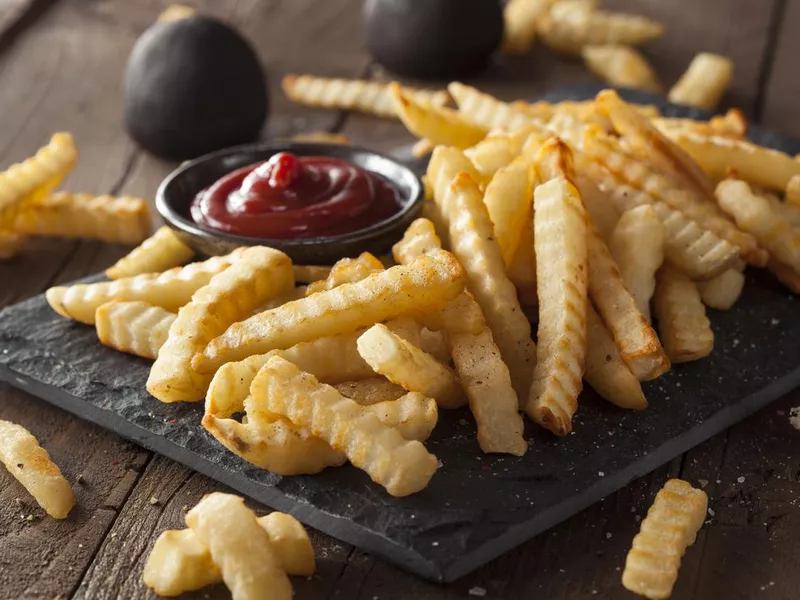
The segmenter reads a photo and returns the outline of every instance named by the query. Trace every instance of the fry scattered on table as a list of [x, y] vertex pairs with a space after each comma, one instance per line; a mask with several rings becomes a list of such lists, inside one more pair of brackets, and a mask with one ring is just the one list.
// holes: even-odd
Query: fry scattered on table
[[153, 235], [146, 239], [137, 247], [106, 270], [106, 276], [112, 280], [152, 273], [159, 273], [171, 268], [177, 267], [185, 263], [194, 256], [194, 251], [178, 239], [170, 227], [162, 226]]
[[733, 63], [729, 58], [711, 53], [699, 53], [694, 58], [685, 72], [668, 94], [668, 98], [672, 103], [693, 106], [714, 111], [730, 85], [733, 75]]
[[645, 90], [657, 92], [661, 90], [661, 84], [654, 70], [642, 54], [630, 46], [612, 45], [596, 46], [592, 45], [582, 48], [582, 56], [587, 66], [599, 77], [611, 86]]

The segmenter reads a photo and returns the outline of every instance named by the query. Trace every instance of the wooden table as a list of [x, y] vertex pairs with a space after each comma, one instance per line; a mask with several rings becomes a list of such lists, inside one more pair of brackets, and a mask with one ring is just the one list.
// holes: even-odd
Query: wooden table
[[[348, 545], [314, 532], [319, 568], [314, 578], [295, 582], [296, 599], [386, 600], [482, 597], [512, 599], [632, 598], [620, 585], [620, 569], [638, 523], [656, 491], [668, 476], [681, 476], [704, 486], [711, 499], [709, 520], [685, 558], [674, 599], [797, 599], [800, 585], [800, 434], [788, 424], [789, 408], [800, 403], [797, 392], [456, 583], [445, 587], [424, 582]], [[75, 485], [79, 504], [66, 522], [24, 517], [44, 514], [4, 470], [0, 470], [0, 599], [40, 598], [137, 599], [154, 597], [141, 583], [142, 566], [153, 541], [162, 530], [182, 526], [184, 510], [220, 484], [60, 411], [31, 396], [0, 383], [0, 416], [30, 427]], [[82, 157], [65, 187], [77, 191], [135, 194], [151, 199], [162, 177], [175, 166], [144, 155], [124, 134], [121, 118], [121, 79], [125, 61], [135, 39], [168, 4], [169, 0], [0, 0], [0, 167], [30, 155], [56, 130], [70, 130], [76, 137]], [[800, 53], [800, 0], [606, 0], [605, 5], [651, 15], [667, 24], [667, 35], [646, 50], [666, 83], [674, 82], [696, 51], [717, 51], [734, 58], [737, 79], [727, 101], [741, 107], [755, 120], [787, 134], [800, 135], [798, 60]], [[303, 130], [324, 129], [346, 133], [354, 142], [382, 150], [412, 140], [397, 123], [356, 115], [309, 110], [289, 104], [279, 90], [280, 77], [287, 72], [310, 72], [323, 75], [382, 77], [361, 48], [359, 0], [189, 0], [198, 9], [234, 22], [254, 44], [270, 74], [273, 107], [268, 134], [281, 135]], [[38, 239], [16, 260], [0, 266], [0, 306], [43, 292], [47, 287], [102, 270], [127, 250], [96, 243]], [[505, 99], [531, 98], [557, 86], [591, 79], [582, 65], [539, 49], [529, 58], [499, 61], [474, 81]], [[227, 590], [219, 586], [188, 596], [194, 598], [228, 598]]]

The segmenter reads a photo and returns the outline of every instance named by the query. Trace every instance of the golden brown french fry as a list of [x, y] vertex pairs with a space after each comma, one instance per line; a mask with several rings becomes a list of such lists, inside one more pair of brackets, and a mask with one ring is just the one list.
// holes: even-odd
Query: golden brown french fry
[[[166, 530], [159, 535], [148, 557], [143, 570], [143, 582], [158, 595], [172, 597], [222, 582], [222, 575], [219, 568], [214, 562], [207, 547], [202, 544], [191, 529], [178, 530]], [[279, 563], [287, 574], [309, 577], [314, 573], [315, 563], [313, 546], [302, 524], [289, 514], [274, 512], [257, 519], [258, 524], [268, 535]]]
[[523, 228], [519, 244], [507, 272], [508, 277], [515, 287], [519, 301], [522, 305], [537, 307], [538, 303], [536, 269], [536, 260], [533, 236], [533, 224], [531, 219]]
[[449, 234], [449, 229], [442, 214], [441, 203], [450, 185], [459, 173], [468, 173], [478, 182], [481, 176], [469, 160], [459, 149], [445, 146], [437, 146], [433, 152], [427, 170], [427, 179], [432, 192], [432, 202], [427, 202], [423, 210], [423, 216], [432, 222], [435, 227], [436, 233], [441, 237], [444, 247], [450, 247]]
[[159, 16], [157, 20], [159, 22], [169, 22], [191, 17], [196, 15], [196, 10], [189, 6], [178, 4], [173, 4], [166, 8]]
[[233, 600], [256, 600], [263, 597], [268, 589], [270, 597], [276, 600], [291, 600], [293, 594], [291, 584], [277, 556], [268, 534], [259, 526], [255, 513], [245, 506], [243, 499], [233, 495], [216, 492], [206, 496], [186, 514], [186, 522], [202, 545], [207, 547], [213, 561], [219, 568], [223, 581], [231, 592]]
[[503, 260], [506, 266], [510, 265], [518, 247], [522, 236], [522, 231], [531, 218], [533, 178], [533, 171], [530, 164], [524, 158], [518, 158], [509, 165], [497, 171], [485, 190], [484, 199], [494, 230], [496, 241], [500, 247]]
[[708, 501], [706, 494], [682, 480], [672, 479], [659, 491], [653, 504], [648, 511], [646, 518], [642, 520], [639, 533], [634, 538], [631, 549], [628, 553], [621, 583], [626, 589], [654, 600], [666, 600], [671, 594], [678, 575], [681, 559], [687, 547], [693, 544], [706, 516]]
[[408, 393], [404, 388], [391, 382], [384, 377], [373, 377], [371, 378], [332, 384], [342, 395], [353, 400], [363, 406], [368, 406], [385, 402], [390, 402], [395, 401]]
[[429, 140], [436, 145], [440, 144], [453, 146], [462, 149], [472, 146], [484, 138], [489, 131], [466, 120], [455, 110], [417, 103], [410, 94], [405, 94], [399, 83], [393, 82], [389, 87], [396, 113], [406, 128], [415, 136]]
[[534, 193], [534, 237], [539, 305], [539, 320], [537, 340], [537, 359], [529, 395], [524, 407], [530, 418], [557, 435], [567, 435], [572, 429], [572, 417], [577, 409], [577, 400], [582, 388], [586, 349], [587, 277], [587, 217], [578, 191], [569, 179], [572, 175], [571, 153], [564, 143], [555, 137], [543, 147], [537, 166], [540, 178], [547, 182], [537, 186]]
[[604, 191], [589, 177], [576, 174], [574, 183], [579, 191], [588, 216], [595, 226], [602, 239], [606, 241], [610, 240], [612, 234], [619, 221], [621, 214], [613, 200], [608, 193]]
[[621, 408], [637, 410], [644, 410], [647, 406], [647, 401], [639, 381], [621, 359], [618, 349], [605, 326], [590, 303], [587, 309], [587, 347], [584, 378], [589, 385], [603, 398]]
[[62, 519], [66, 518], [76, 502], [73, 491], [57, 465], [53, 463], [47, 451], [40, 446], [37, 440], [25, 427], [0, 419], [0, 460], [9, 472], [34, 498], [39, 505], [53, 518]]
[[150, 209], [143, 199], [126, 196], [116, 197], [105, 195], [76, 194], [65, 192], [58, 192], [27, 203], [18, 212], [15, 228], [22, 233], [32, 235], [43, 235], [76, 238], [95, 239], [110, 243], [131, 244], [138, 244], [147, 238], [150, 228]]
[[651, 380], [658, 377], [669, 369], [670, 363], [656, 333], [639, 310], [636, 301], [626, 287], [618, 268], [605, 244], [590, 223], [589, 229], [588, 246], [589, 294], [596, 308], [618, 347], [622, 358], [633, 374], [641, 381]]
[[719, 310], [729, 310], [735, 303], [741, 295], [745, 281], [745, 275], [735, 269], [729, 269], [713, 279], [705, 282], [698, 282], [697, 285], [700, 292], [703, 303], [707, 306]]
[[344, 397], [332, 387], [319, 383], [313, 376], [302, 372], [290, 362], [275, 356], [263, 368], [265, 393], [253, 399], [262, 403], [269, 412], [284, 415], [296, 425], [309, 428], [312, 434], [330, 444], [334, 449], [345, 453], [353, 465], [363, 470], [377, 483], [385, 487], [388, 493], [394, 496], [406, 496], [425, 488], [439, 465], [436, 457], [428, 452], [420, 442], [406, 440], [394, 429], [383, 425], [375, 415], [367, 412], [355, 402]]
[[729, 58], [709, 53], [699, 53], [693, 59], [686, 71], [668, 94], [670, 102], [703, 108], [711, 111], [715, 110], [730, 84], [733, 76], [733, 63]]
[[625, 212], [621, 217], [610, 239], [609, 249], [620, 270], [624, 283], [635, 299], [641, 313], [650, 321], [650, 303], [655, 287], [655, 275], [664, 260], [664, 228], [651, 205], [645, 205]]
[[[387, 84], [377, 82], [348, 79], [334, 79], [305, 75], [288, 75], [283, 78], [282, 85], [283, 91], [290, 100], [303, 105], [330, 109], [353, 110], [388, 118], [396, 118], [396, 113]], [[446, 91], [433, 91], [404, 88], [418, 102], [435, 106], [445, 106], [449, 101], [449, 96]]]
[[19, 253], [28, 237], [18, 233], [16, 231], [0, 229], [0, 260], [4, 260], [11, 259]]
[[99, 341], [103, 344], [116, 350], [145, 358], [155, 359], [167, 339], [170, 327], [178, 315], [161, 308], [141, 301], [113, 301], [102, 305], [96, 310], [95, 324]]
[[361, 356], [377, 373], [412, 392], [418, 392], [436, 400], [437, 404], [443, 408], [457, 408], [464, 405], [466, 401], [456, 376], [450, 369], [422, 350], [391, 332], [385, 325], [377, 324], [362, 334], [358, 340], [358, 349]]
[[518, 397], [522, 397], [529, 390], [536, 349], [530, 335], [530, 324], [522, 312], [514, 287], [506, 274], [500, 248], [494, 237], [493, 227], [479, 189], [473, 179], [466, 172], [458, 175], [443, 198], [437, 200], [449, 229], [452, 251], [464, 268], [467, 276], [467, 288], [481, 307], [494, 339], [509, 370]]
[[222, 272], [235, 262], [240, 253], [236, 251], [230, 255], [211, 258], [205, 261], [171, 269], [162, 273], [145, 274], [113, 281], [88, 284], [79, 284], [67, 287], [59, 286], [48, 289], [46, 295], [49, 304], [59, 315], [89, 324], [94, 324], [96, 310], [101, 305], [114, 300], [135, 301], [143, 301], [163, 308], [171, 312], [175, 312], [190, 301], [193, 294], [202, 287], [208, 284], [213, 276]]
[[687, 131], [702, 135], [729, 137], [736, 139], [742, 139], [747, 135], [748, 124], [746, 119], [739, 109], [730, 109], [723, 115], [715, 115], [708, 121], [701, 121], [685, 118], [658, 117], [651, 120], [652, 125], [668, 138], [675, 131]]
[[163, 402], [199, 401], [204, 398], [213, 375], [197, 373], [191, 367], [191, 361], [196, 354], [202, 351], [210, 340], [223, 333], [228, 326], [248, 316], [254, 309], [270, 299], [292, 288], [294, 283], [290, 257], [279, 251], [260, 245], [243, 250], [233, 265], [216, 275], [193, 295], [191, 301], [179, 309], [177, 318], [170, 327], [167, 341], [161, 348], [151, 369], [147, 384], [147, 392]]
[[151, 236], [106, 271], [106, 276], [114, 280], [143, 274], [158, 273], [181, 265], [191, 259], [194, 254], [193, 250], [181, 242], [169, 227], [163, 225]]
[[717, 187], [717, 201], [723, 210], [735, 219], [737, 225], [745, 231], [752, 233], [774, 258], [800, 272], [800, 230], [795, 229], [777, 213], [772, 211], [767, 200], [754, 194], [745, 181], [729, 179], [721, 182]]
[[786, 203], [794, 208], [800, 207], [800, 175], [793, 175], [790, 179], [786, 186], [785, 190], [784, 199]]
[[47, 145], [39, 149], [35, 155], [20, 163], [13, 164], [0, 174], [0, 229], [11, 229], [18, 209], [29, 203], [45, 197], [58, 187], [64, 177], [70, 172], [76, 161], [78, 155], [72, 135], [64, 132], [53, 134]]
[[605, 82], [612, 86], [653, 91], [660, 91], [661, 84], [654, 70], [643, 55], [630, 46], [624, 45], [590, 45], [583, 48], [581, 52], [586, 66]]
[[709, 355], [714, 347], [714, 335], [711, 329], [700, 294], [695, 284], [678, 270], [667, 264], [660, 269], [657, 276], [657, 284], [653, 301], [655, 314], [664, 348], [671, 361], [675, 363], [694, 361]]
[[421, 257], [413, 265], [393, 267], [383, 272], [374, 274], [361, 281], [340, 286], [284, 305], [230, 326], [227, 331], [210, 342], [203, 353], [193, 358], [192, 367], [200, 373], [212, 373], [227, 362], [241, 360], [247, 356], [290, 347], [298, 343], [336, 334], [345, 333], [416, 310], [438, 307], [453, 299], [463, 290], [466, 278], [464, 271], [454, 256], [444, 251], [430, 257]]
[[476, 145], [464, 151], [464, 155], [468, 157], [475, 168], [485, 180], [490, 180], [498, 170], [509, 165], [520, 153], [523, 148], [515, 146], [510, 135], [502, 132], [489, 135]]
[[507, 54], [527, 54], [533, 46], [536, 32], [539, 23], [556, 0], [510, 0], [506, 5], [504, 11], [504, 20], [505, 24], [502, 51]]
[[435, 144], [430, 141], [426, 139], [420, 139], [413, 145], [411, 149], [411, 153], [414, 158], [421, 159], [429, 155], [432, 151], [435, 146]]
[[326, 278], [309, 284], [306, 290], [306, 295], [309, 296], [318, 292], [333, 289], [345, 283], [349, 283], [361, 280], [372, 274], [385, 270], [383, 264], [374, 256], [367, 252], [363, 252], [358, 258], [345, 258], [341, 259], [334, 264]]
[[487, 130], [501, 129], [511, 132], [530, 126], [543, 126], [542, 122], [528, 115], [525, 111], [514, 107], [474, 88], [457, 82], [451, 82], [448, 86], [448, 91], [456, 101], [459, 114], [466, 120]]
[[351, 142], [347, 136], [342, 134], [329, 132], [324, 130], [322, 131], [310, 131], [297, 133], [288, 138], [289, 141], [312, 143], [325, 143], [339, 145], [350, 145]]

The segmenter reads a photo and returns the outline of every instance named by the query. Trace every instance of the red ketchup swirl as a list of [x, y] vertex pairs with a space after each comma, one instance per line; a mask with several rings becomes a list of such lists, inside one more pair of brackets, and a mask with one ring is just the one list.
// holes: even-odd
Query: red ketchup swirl
[[273, 239], [297, 239], [336, 235], [356, 231], [385, 220], [399, 211], [400, 205], [397, 191], [392, 185], [379, 176], [350, 163], [327, 157], [299, 157], [289, 153], [279, 153], [268, 161], [247, 166], [225, 176], [197, 195], [191, 207], [191, 216], [196, 223], [219, 231], [251, 237]]

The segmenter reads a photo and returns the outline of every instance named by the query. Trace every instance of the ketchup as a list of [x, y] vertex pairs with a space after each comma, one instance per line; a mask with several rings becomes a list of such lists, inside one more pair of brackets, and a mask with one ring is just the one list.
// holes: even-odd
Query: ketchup
[[196, 223], [221, 231], [250, 237], [282, 239], [328, 236], [357, 231], [386, 219], [399, 211], [400, 203], [396, 189], [381, 177], [350, 163], [327, 157], [300, 157], [284, 152], [275, 155], [268, 161], [247, 166], [225, 176], [196, 196], [191, 207], [191, 216]]

